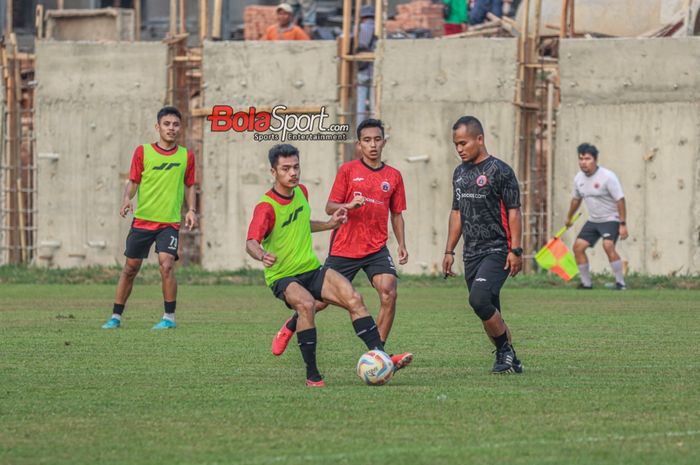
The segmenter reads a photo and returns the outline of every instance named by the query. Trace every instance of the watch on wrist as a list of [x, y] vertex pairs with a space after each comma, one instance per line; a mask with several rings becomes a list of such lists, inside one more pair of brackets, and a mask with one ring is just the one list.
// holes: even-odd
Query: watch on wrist
[[523, 255], [523, 249], [520, 247], [515, 248], [511, 249], [511, 251], [515, 256], [520, 257]]
[[620, 225], [625, 226], [626, 226], [626, 221], [620, 221]]

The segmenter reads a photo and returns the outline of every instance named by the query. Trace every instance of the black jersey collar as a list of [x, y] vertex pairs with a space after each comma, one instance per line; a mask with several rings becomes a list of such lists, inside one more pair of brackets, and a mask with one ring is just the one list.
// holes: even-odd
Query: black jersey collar
[[281, 198], [287, 200], [292, 200], [294, 197], [294, 188], [292, 191], [292, 195], [288, 196], [283, 195], [277, 191], [276, 191], [274, 187], [272, 187], [271, 191]]
[[360, 159], [360, 162], [367, 168], [372, 171], [376, 171], [375, 172], [382, 170], [385, 166], [385, 164], [383, 161], [381, 164], [378, 168], [374, 168], [370, 166], [362, 159]]

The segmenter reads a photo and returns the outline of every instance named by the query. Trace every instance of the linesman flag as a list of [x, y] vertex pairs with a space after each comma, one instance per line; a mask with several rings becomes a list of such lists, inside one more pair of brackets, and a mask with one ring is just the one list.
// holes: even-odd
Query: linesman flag
[[[548, 243], [539, 250], [535, 256], [535, 261], [541, 268], [551, 271], [566, 281], [570, 280], [578, 274], [578, 267], [574, 257], [560, 237], [570, 226], [564, 226]], [[580, 216], [579, 212], [571, 221], [572, 225]]]

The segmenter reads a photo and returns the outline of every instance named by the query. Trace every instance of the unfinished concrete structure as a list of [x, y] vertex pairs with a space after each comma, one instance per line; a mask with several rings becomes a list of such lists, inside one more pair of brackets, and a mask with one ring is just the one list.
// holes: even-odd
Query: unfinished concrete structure
[[[204, 49], [204, 77], [206, 89], [206, 106], [229, 105], [236, 110], [247, 111], [250, 106], [269, 109], [277, 105], [292, 107], [326, 107], [329, 122], [336, 122], [337, 90], [336, 46], [334, 42], [315, 41], [311, 42], [206, 42]], [[209, 269], [232, 269], [248, 266], [258, 267], [260, 263], [253, 260], [244, 252], [247, 229], [255, 205], [272, 184], [267, 153], [274, 144], [283, 141], [265, 142], [254, 141], [252, 132], [211, 132], [205, 124], [202, 191], [202, 265]], [[321, 220], [327, 217], [324, 211], [326, 200], [336, 172], [336, 144], [328, 141], [310, 142], [287, 141], [300, 148], [302, 169], [301, 182], [308, 186], [313, 217]], [[314, 234], [314, 247], [319, 257], [327, 253], [329, 233]]]
[[57, 40], [128, 41], [134, 41], [135, 21], [133, 9], [109, 8], [92, 10], [49, 10], [46, 14], [46, 38]]
[[[378, 65], [374, 74], [382, 76], [381, 116], [388, 126], [389, 141], [384, 152], [385, 160], [402, 172], [407, 192], [406, 237], [410, 259], [404, 270], [410, 273], [436, 273], [441, 266], [447, 233], [448, 218], [452, 200], [452, 173], [460, 161], [452, 142], [452, 125], [461, 115], [476, 115], [485, 127], [487, 146], [491, 152], [512, 165], [515, 148], [515, 107], [513, 103], [517, 67], [515, 39], [471, 39], [466, 48], [463, 40], [427, 41], [423, 40], [385, 41], [378, 51]], [[395, 254], [396, 245], [392, 236], [389, 249]], [[456, 267], [462, 267], [461, 261], [456, 260]]]
[[[617, 173], [624, 188], [628, 211], [627, 220], [630, 236], [628, 240], [620, 243], [621, 254], [631, 270], [647, 274], [696, 273], [700, 272], [700, 38], [659, 40], [620, 39], [614, 40], [564, 40], [560, 49], [561, 60], [562, 104], [559, 111], [557, 148], [554, 161], [554, 224], [562, 224], [570, 201], [573, 179], [577, 171], [576, 146], [585, 141], [596, 144], [601, 153], [598, 162]], [[592, 270], [599, 273], [607, 268], [607, 257], [598, 245], [592, 254]], [[566, 242], [572, 244], [575, 233], [567, 233]]]
[[132, 154], [137, 145], [156, 140], [155, 115], [163, 103], [166, 72], [166, 46], [158, 43], [80, 43], [39, 41], [37, 45], [36, 68], [38, 82], [36, 110], [37, 146], [39, 175], [38, 210], [38, 264], [63, 267], [97, 265], [112, 265], [123, 261], [124, 242], [131, 221], [118, 216], [124, 184], [128, 177]]
[[[653, 274], [698, 273], [700, 266], [699, 221], [700, 73], [699, 38], [647, 40], [564, 40], [561, 49], [561, 96], [554, 167], [553, 225], [561, 224], [569, 203], [572, 179], [577, 169], [575, 146], [584, 140], [599, 145], [602, 164], [619, 173], [628, 197], [631, 237], [621, 248], [631, 270]], [[39, 159], [39, 263], [63, 267], [121, 263], [124, 239], [130, 223], [116, 215], [134, 146], [153, 139], [153, 116], [163, 102], [166, 84], [166, 46], [161, 44], [86, 44], [41, 42], [37, 54], [37, 139]], [[389, 140], [385, 159], [403, 172], [408, 192], [407, 233], [410, 261], [402, 272], [434, 272], [441, 262], [451, 198], [451, 171], [459, 162], [452, 147], [450, 126], [459, 115], [474, 114], [484, 121], [488, 149], [511, 164], [517, 148], [513, 99], [517, 67], [514, 39], [474, 39], [467, 41], [387, 41], [379, 46], [375, 73], [382, 78], [381, 117], [386, 121]], [[337, 121], [337, 60], [334, 42], [270, 43], [205, 43], [204, 55], [205, 107], [222, 104], [239, 109], [284, 105], [309, 108], [326, 106], [332, 123]], [[202, 264], [209, 269], [230, 269], [259, 265], [244, 254], [244, 240], [253, 207], [271, 183], [266, 153], [274, 142], [254, 142], [252, 133], [204, 133], [202, 192]], [[337, 168], [338, 146], [331, 142], [295, 142], [302, 149], [303, 182], [309, 186], [315, 217], [324, 218], [323, 208]], [[328, 234], [315, 235], [315, 252], [324, 257], [328, 244]], [[601, 249], [592, 254], [594, 272], [608, 268]], [[573, 231], [565, 238], [572, 243]]]

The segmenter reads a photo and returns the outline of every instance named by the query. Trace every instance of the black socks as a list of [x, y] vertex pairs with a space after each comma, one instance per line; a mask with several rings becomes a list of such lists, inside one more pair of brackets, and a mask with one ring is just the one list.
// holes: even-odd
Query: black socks
[[322, 379], [316, 364], [316, 353], [317, 333], [316, 328], [311, 328], [303, 331], [297, 332], [297, 338], [304, 362], [305, 362], [307, 371], [307, 379], [313, 381], [321, 381]]
[[352, 322], [357, 336], [361, 338], [369, 350], [377, 349], [383, 351], [384, 351], [384, 347], [379, 335], [377, 327], [371, 315], [366, 317], [362, 317]]

